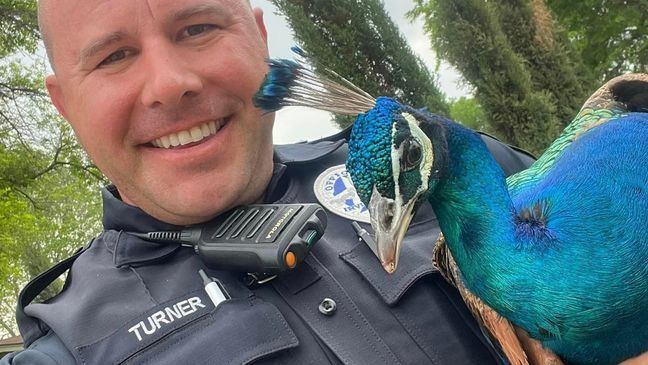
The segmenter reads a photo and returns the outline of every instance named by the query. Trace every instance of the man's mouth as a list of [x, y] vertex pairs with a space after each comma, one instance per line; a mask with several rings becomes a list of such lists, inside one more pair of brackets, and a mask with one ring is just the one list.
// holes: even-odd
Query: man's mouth
[[206, 122], [201, 125], [193, 127], [189, 129], [167, 135], [156, 139], [150, 142], [151, 145], [160, 148], [170, 149], [176, 147], [197, 143], [206, 138], [216, 134], [226, 123], [226, 118], [222, 118], [217, 120]]

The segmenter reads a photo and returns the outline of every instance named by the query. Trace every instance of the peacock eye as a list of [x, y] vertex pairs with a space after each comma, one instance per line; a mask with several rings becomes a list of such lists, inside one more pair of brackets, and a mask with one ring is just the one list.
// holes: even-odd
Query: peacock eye
[[414, 138], [407, 138], [403, 143], [403, 154], [401, 160], [401, 171], [410, 171], [418, 166], [422, 159], [422, 148], [419, 142]]

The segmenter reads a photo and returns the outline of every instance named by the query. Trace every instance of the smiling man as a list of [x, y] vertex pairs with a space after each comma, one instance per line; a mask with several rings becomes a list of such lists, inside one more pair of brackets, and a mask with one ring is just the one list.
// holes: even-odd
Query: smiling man
[[272, 117], [263, 118], [250, 102], [265, 73], [265, 32], [261, 11], [252, 12], [244, 1], [170, 1], [41, 1], [40, 17], [55, 75], [48, 77], [46, 83], [54, 105], [71, 124], [80, 141], [98, 167], [116, 186], [124, 202], [141, 208], [156, 218], [175, 224], [196, 223], [213, 217], [227, 208], [260, 199], [272, 172]]
[[[400, 269], [388, 276], [368, 246], [358, 240], [350, 220], [367, 221], [346, 178], [343, 163], [346, 158], [345, 132], [326, 140], [289, 146], [272, 146], [273, 115], [262, 115], [251, 102], [266, 72], [266, 32], [261, 11], [244, 0], [40, 0], [38, 9], [42, 33], [54, 73], [45, 81], [53, 103], [71, 125], [87, 153], [113, 184], [102, 190], [104, 205], [103, 232], [85, 248], [30, 283], [20, 295], [17, 319], [27, 349], [4, 357], [0, 364], [368, 364], [491, 364], [499, 362], [456, 293], [432, 268], [430, 257], [439, 229], [430, 207], [423, 207], [414, 219], [403, 249]], [[270, 281], [250, 281], [246, 274], [206, 268], [191, 248], [147, 242], [130, 233], [175, 230], [211, 219], [236, 206], [251, 203], [316, 202], [316, 195], [329, 212], [329, 228], [302, 264]], [[530, 164], [531, 158], [490, 138], [483, 138], [508, 174]], [[205, 292], [199, 270], [219, 279], [231, 298], [215, 307]], [[32, 301], [45, 286], [65, 271], [69, 271], [64, 291], [43, 304]]]

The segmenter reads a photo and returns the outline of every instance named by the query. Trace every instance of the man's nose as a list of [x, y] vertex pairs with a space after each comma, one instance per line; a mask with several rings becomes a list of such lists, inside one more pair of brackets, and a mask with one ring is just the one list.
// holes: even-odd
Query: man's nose
[[172, 46], [160, 46], [146, 56], [144, 72], [147, 74], [145, 84], [143, 88], [141, 96], [143, 105], [150, 107], [167, 106], [172, 107], [178, 105], [184, 97], [189, 97], [198, 93], [203, 88], [203, 83], [200, 77], [190, 66], [186, 57], [183, 58], [179, 53], [173, 52]]

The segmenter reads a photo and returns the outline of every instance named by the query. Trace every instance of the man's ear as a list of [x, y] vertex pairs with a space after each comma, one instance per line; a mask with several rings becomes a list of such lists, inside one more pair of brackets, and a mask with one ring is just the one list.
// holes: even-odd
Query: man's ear
[[63, 94], [58, 81], [55, 75], [50, 75], [45, 79], [45, 84], [52, 102], [60, 114], [67, 120], [67, 114], [65, 108], [65, 102]]
[[260, 8], [254, 8], [253, 11], [254, 15], [257, 25], [258, 28], [267, 47], [267, 32], [263, 17], [263, 10]]

